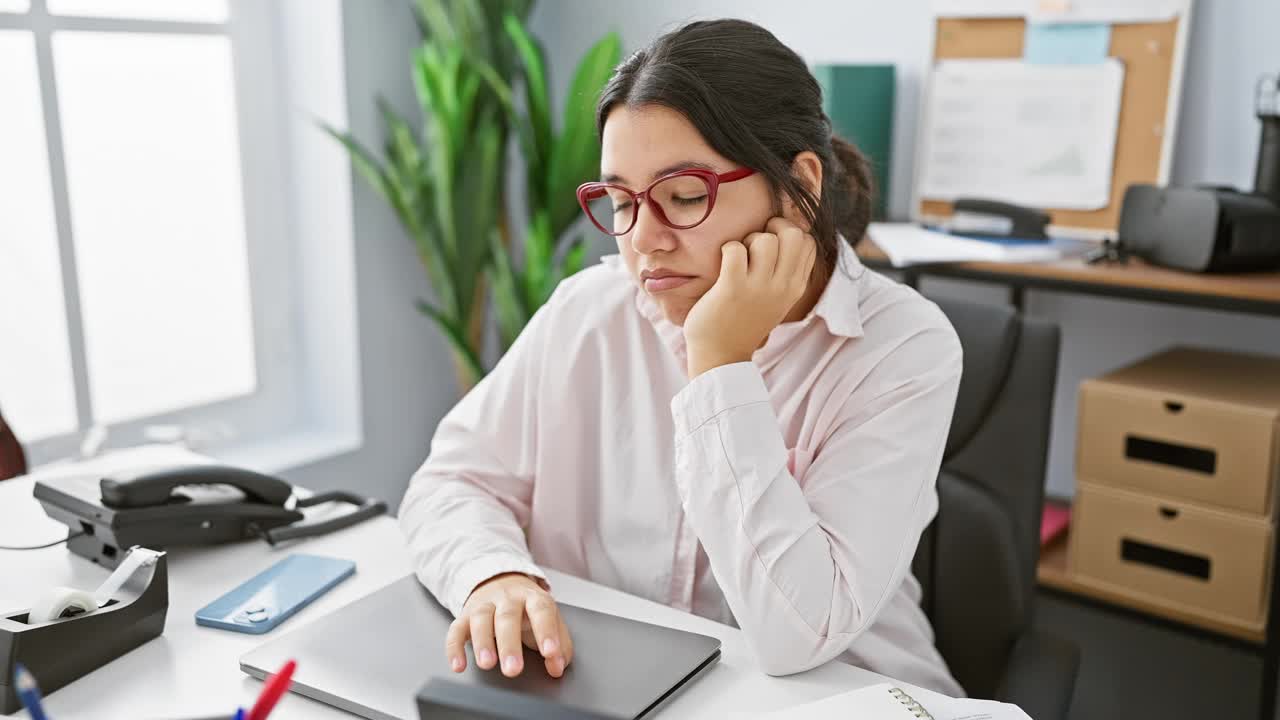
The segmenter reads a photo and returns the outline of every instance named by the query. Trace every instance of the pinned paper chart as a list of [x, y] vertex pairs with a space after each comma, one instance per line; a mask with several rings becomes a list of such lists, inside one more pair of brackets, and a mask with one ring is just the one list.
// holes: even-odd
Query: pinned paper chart
[[1037, 65], [1015, 60], [951, 60], [938, 62], [933, 76], [922, 143], [922, 198], [951, 201], [959, 197], [981, 197], [1036, 207], [1094, 210], [1106, 207], [1110, 201], [1113, 164], [1124, 77], [1124, 65], [1113, 58], [1099, 63], [1079, 65]]

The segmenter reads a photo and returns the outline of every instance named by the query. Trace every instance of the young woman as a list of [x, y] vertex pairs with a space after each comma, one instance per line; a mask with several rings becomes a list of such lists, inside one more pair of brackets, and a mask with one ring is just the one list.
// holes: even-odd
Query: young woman
[[898, 679], [955, 695], [962, 693], [937, 651], [910, 566], [920, 535], [937, 511], [935, 483], [960, 377], [962, 350], [942, 312], [913, 291], [865, 269], [851, 250], [870, 218], [868, 163], [851, 145], [832, 135], [817, 84], [800, 57], [756, 24], [729, 20], [686, 24], [623, 61], [602, 93], [597, 112], [603, 182], [583, 185], [578, 196], [601, 231], [615, 236], [619, 253], [561, 283], [497, 366], [440, 424], [426, 462], [412, 480], [399, 514], [422, 583], [457, 616], [443, 648], [456, 671], [464, 670], [469, 641], [479, 666], [514, 676], [523, 670], [521, 642], [540, 650], [548, 673], [559, 677], [573, 657], [571, 630], [562, 623], [542, 568], [554, 568], [741, 628], [765, 673], [794, 674], [838, 657]]

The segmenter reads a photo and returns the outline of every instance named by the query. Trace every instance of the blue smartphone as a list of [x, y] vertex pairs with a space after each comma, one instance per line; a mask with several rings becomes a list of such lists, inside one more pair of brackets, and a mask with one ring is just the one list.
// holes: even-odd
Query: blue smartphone
[[195, 613], [197, 625], [253, 634], [262, 634], [270, 631], [317, 598], [353, 574], [355, 570], [355, 563], [349, 560], [305, 554], [292, 554], [230, 591]]

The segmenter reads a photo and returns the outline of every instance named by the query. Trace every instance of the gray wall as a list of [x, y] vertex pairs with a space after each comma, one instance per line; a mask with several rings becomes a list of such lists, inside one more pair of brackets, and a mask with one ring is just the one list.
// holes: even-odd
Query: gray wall
[[[622, 35], [625, 54], [658, 34], [693, 19], [732, 16], [760, 22], [810, 62], [890, 62], [897, 65], [898, 79], [890, 202], [892, 216], [908, 217], [909, 189], [921, 80], [929, 53], [929, 4], [921, 0], [893, 3], [871, 0], [789, 0], [652, 0], [642, 3], [601, 3], [590, 0], [560, 0], [538, 4], [531, 23], [547, 49], [559, 106], [576, 60], [603, 31], [618, 30]], [[1275, 0], [1200, 0], [1195, 6], [1173, 169], [1174, 183], [1210, 182], [1251, 188], [1259, 128], [1252, 112], [1252, 87], [1261, 71], [1280, 72], [1280, 3]], [[1060, 322], [1064, 338], [1056, 403], [1048, 485], [1049, 493], [1068, 497], [1074, 490], [1073, 461], [1076, 386], [1082, 380], [1175, 343], [1199, 343], [1231, 349], [1280, 353], [1280, 320], [1040, 292], [1027, 295], [1028, 312]], [[1007, 294], [996, 287], [927, 280], [921, 287], [927, 293], [1006, 302]]]
[[[392, 212], [361, 177], [352, 181], [358, 330], [361, 385], [363, 445], [356, 451], [286, 472], [290, 479], [315, 489], [352, 488], [398, 503], [411, 474], [425, 458], [435, 426], [456, 400], [457, 392], [450, 355], [431, 322], [413, 308], [414, 298], [431, 296], [430, 286], [409, 241]], [[383, 96], [406, 117], [419, 118], [409, 76], [409, 57], [419, 38], [408, 3], [397, 0], [345, 0], [343, 11], [349, 127], [354, 134], [373, 147], [381, 146], [381, 123], [374, 101]]]

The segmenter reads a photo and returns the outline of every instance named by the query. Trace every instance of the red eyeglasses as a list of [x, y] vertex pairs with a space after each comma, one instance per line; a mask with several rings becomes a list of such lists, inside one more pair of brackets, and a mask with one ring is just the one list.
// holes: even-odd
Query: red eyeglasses
[[642, 191], [636, 192], [620, 185], [602, 182], [583, 183], [576, 191], [579, 203], [594, 225], [606, 234], [614, 236], [626, 234], [634, 227], [640, 204], [647, 201], [657, 219], [663, 224], [674, 229], [687, 229], [697, 226], [709, 216], [714, 206], [719, 186], [745, 178], [755, 173], [753, 169], [742, 168], [720, 174], [704, 169], [688, 169], [666, 175], [655, 180]]

